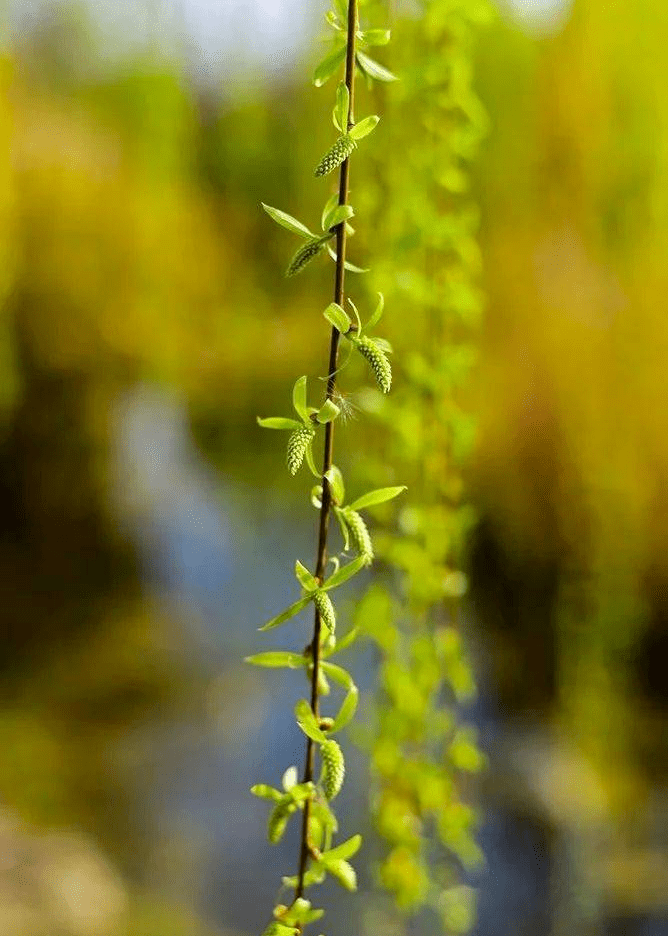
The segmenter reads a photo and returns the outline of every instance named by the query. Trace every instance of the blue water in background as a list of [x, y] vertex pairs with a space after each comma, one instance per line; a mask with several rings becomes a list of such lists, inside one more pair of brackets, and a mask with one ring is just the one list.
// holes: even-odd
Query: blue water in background
[[[315, 553], [315, 527], [307, 508], [284, 501], [275, 491], [224, 481], [197, 456], [189, 438], [185, 406], [143, 386], [121, 403], [118, 438], [119, 500], [124, 501], [133, 485], [143, 509], [134, 530], [143, 559], [146, 585], [172, 618], [181, 621], [183, 651], [210, 682], [211, 718], [169, 728], [158, 745], [149, 809], [154, 830], [177, 852], [191, 849], [179, 865], [157, 867], [156, 877], [172, 896], [189, 902], [214, 923], [239, 933], [257, 934], [264, 929], [280, 892], [280, 876], [295, 873], [299, 828], [295, 821], [279, 847], [266, 843], [267, 804], [251, 796], [248, 788], [257, 781], [279, 786], [282, 773], [293, 762], [302, 770], [305, 742], [291, 715], [296, 700], [307, 693], [300, 674], [258, 669], [242, 664], [244, 656], [274, 647], [300, 649], [308, 642], [312, 618], [306, 613], [274, 632], [259, 635], [257, 626], [299, 597], [291, 566], [296, 556], [309, 566]], [[469, 881], [479, 890], [479, 914], [474, 936], [529, 936], [572, 933], [576, 936], [668, 936], [668, 918], [608, 919], [604, 907], [571, 899], [568, 862], [557, 848], [549, 818], [533, 805], [521, 808], [494, 789], [509, 767], [502, 752], [510, 728], [496, 705], [482, 645], [473, 649], [479, 679], [480, 697], [465, 718], [476, 724], [491, 763], [479, 805], [483, 818], [478, 837], [486, 858], [486, 868]], [[372, 858], [381, 852], [366, 819], [367, 765], [362, 751], [347, 743], [347, 781], [337, 802], [342, 824], [340, 838], [361, 830], [366, 846], [356, 859], [363, 901], [328, 882], [318, 890], [318, 902], [327, 907], [326, 932], [392, 935], [394, 926], [387, 899], [372, 889]], [[356, 722], [362, 724], [374, 690], [376, 660], [372, 649], [359, 646], [341, 662], [350, 667], [363, 695]], [[427, 936], [441, 931], [434, 917], [424, 915], [408, 925], [408, 932]], [[528, 759], [542, 756], [539, 743]]]

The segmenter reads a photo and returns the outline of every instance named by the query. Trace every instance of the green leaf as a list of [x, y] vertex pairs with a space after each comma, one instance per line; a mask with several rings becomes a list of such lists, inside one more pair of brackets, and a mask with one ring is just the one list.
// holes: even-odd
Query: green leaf
[[326, 654], [327, 658], [346, 649], [354, 643], [359, 634], [359, 628], [355, 626], [344, 635], [341, 639], [337, 641], [336, 646], [331, 651]]
[[343, 887], [350, 891], [355, 891], [357, 888], [357, 880], [356, 873], [353, 867], [346, 861], [339, 859], [326, 863], [323, 859], [322, 863], [326, 866], [328, 872], [333, 876], [341, 883]]
[[301, 898], [297, 898], [289, 909], [282, 914], [281, 919], [285, 924], [298, 926], [300, 927], [306, 925], [319, 919], [324, 915], [324, 910], [320, 909], [312, 909], [310, 901]]
[[311, 493], [310, 497], [312, 506], [319, 510], [321, 509], [322, 505], [322, 501], [323, 487], [321, 483], [320, 485], [316, 485], [311, 489]]
[[304, 656], [293, 652], [281, 651], [270, 651], [243, 658], [245, 662], [257, 666], [268, 668], [283, 668], [298, 669], [306, 665], [306, 660]]
[[378, 323], [382, 316], [384, 309], [384, 298], [383, 294], [379, 292], [378, 295], [379, 299], [375, 311], [369, 319], [366, 325], [366, 330], [373, 328]]
[[314, 477], [319, 478], [321, 477], [321, 474], [316, 467], [313, 457], [312, 449], [312, 445], [310, 443], [306, 449], [304, 456], [310, 471]]
[[361, 320], [358, 309], [352, 299], [348, 296], [348, 302], [353, 310], [355, 318], [357, 325], [358, 334], [362, 334], [362, 325]]
[[336, 465], [332, 465], [324, 475], [329, 483], [332, 496], [337, 504], [343, 504], [345, 497], [345, 488], [342, 474]]
[[359, 694], [358, 688], [353, 684], [348, 691], [338, 712], [334, 720], [334, 724], [330, 730], [330, 734], [341, 730], [352, 720], [358, 706]]
[[303, 564], [298, 559], [295, 564], [295, 575], [302, 586], [306, 591], [310, 593], [316, 590], [320, 586], [317, 580]]
[[263, 208], [266, 212], [277, 224], [294, 233], [307, 238], [315, 236], [308, 228], [292, 216], [282, 211], [264, 203], [261, 203]]
[[319, 727], [315, 716], [307, 700], [303, 698], [297, 702], [295, 709], [295, 716], [298, 724], [301, 729], [309, 738], [320, 743], [326, 742], [326, 736]]
[[349, 689], [355, 685], [352, 676], [343, 667], [327, 662], [323, 662], [322, 665], [323, 669], [329, 674], [334, 681], [345, 689]]
[[397, 76], [373, 59], [358, 50], [356, 56], [357, 62], [362, 71], [368, 76], [373, 79], [384, 82], [391, 82], [397, 80]]
[[354, 209], [349, 205], [337, 205], [330, 215], [327, 219], [328, 229], [334, 227], [344, 221], [345, 221], [354, 216]]
[[358, 511], [367, 507], [383, 503], [396, 497], [408, 488], [404, 485], [396, 486], [377, 489], [362, 496], [349, 505], [350, 509]]
[[347, 23], [348, 12], [348, 8], [346, 0], [334, 0], [334, 6], [344, 24]]
[[335, 508], [335, 515], [340, 527], [344, 543], [344, 550], [348, 551], [350, 547], [349, 529], [341, 512], [336, 506]]
[[393, 353], [393, 349], [391, 343], [385, 339], [377, 337], [374, 337], [373, 341], [374, 341], [377, 347], [381, 349], [384, 353], [389, 354]]
[[314, 784], [310, 781], [293, 785], [288, 792], [292, 801], [299, 805], [312, 797], [315, 791]]
[[329, 217], [334, 210], [338, 207], [338, 202], [339, 196], [338, 192], [334, 192], [330, 197], [325, 204], [321, 216], [321, 222], [322, 230], [325, 231], [331, 226], [328, 222]]
[[331, 734], [342, 729], [352, 720], [358, 705], [359, 694], [357, 686], [355, 685], [351, 675], [344, 668], [328, 662], [323, 661], [322, 666], [323, 670], [336, 682], [347, 690], [345, 697], [329, 734]]
[[346, 84], [342, 80], [339, 84], [336, 95], [336, 104], [333, 113], [333, 121], [336, 127], [343, 133], [347, 131], [350, 100], [349, 90]]
[[351, 324], [351, 320], [343, 308], [339, 304], [332, 302], [327, 308], [323, 314], [327, 321], [329, 321], [340, 333], [345, 334], [349, 329]]
[[270, 429], [287, 430], [300, 429], [302, 424], [293, 419], [280, 417], [269, 417], [265, 418], [257, 417], [257, 422], [261, 427]]
[[283, 799], [283, 794], [279, 791], [266, 784], [257, 784], [251, 787], [250, 792], [257, 797], [272, 801], [277, 802]]
[[317, 419], [320, 424], [325, 424], [335, 419], [340, 413], [339, 407], [331, 400], [326, 400], [317, 415]]
[[293, 387], [292, 397], [293, 407], [305, 424], [309, 426], [311, 425], [307, 403], [307, 377], [303, 376], [298, 378]]
[[258, 629], [261, 631], [266, 631], [278, 626], [291, 618], [300, 612], [311, 600], [309, 595], [300, 599], [291, 605], [284, 611]]
[[329, 80], [343, 62], [346, 55], [346, 49], [345, 44], [336, 48], [321, 61], [316, 68], [313, 77], [313, 82], [316, 87], [321, 87]]
[[[322, 883], [325, 879], [326, 875], [325, 869], [321, 866], [314, 864], [307, 871], [304, 876], [304, 887], [307, 887]], [[293, 889], [297, 887], [298, 880], [298, 876], [282, 876], [282, 884], [287, 887]]]
[[377, 28], [373, 28], [358, 32], [357, 36], [365, 45], [372, 46], [380, 46], [387, 45], [391, 36], [391, 32], [389, 29]]
[[[361, 268], [356, 266], [348, 261], [344, 261], [344, 267], [347, 271], [351, 272], [360, 273], [365, 273], [369, 271], [368, 268]], [[327, 249], [330, 256], [336, 263], [337, 257], [336, 252], [332, 248], [328, 246]]]
[[379, 122], [380, 118], [374, 114], [363, 119], [352, 127], [349, 132], [349, 135], [356, 141], [360, 140], [369, 135], [375, 128]]
[[322, 584], [322, 591], [328, 591], [338, 587], [347, 581], [359, 572], [364, 567], [365, 563], [363, 556], [357, 558], [343, 566]]
[[327, 860], [346, 860], [354, 856], [360, 849], [363, 840], [361, 834], [355, 834], [349, 839], [332, 849], [323, 854], [321, 859], [325, 865]]

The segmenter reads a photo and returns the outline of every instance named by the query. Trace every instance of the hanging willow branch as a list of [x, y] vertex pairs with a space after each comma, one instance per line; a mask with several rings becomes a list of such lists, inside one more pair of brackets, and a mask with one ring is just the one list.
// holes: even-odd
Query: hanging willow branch
[[[360, 510], [394, 498], [405, 489], [401, 486], [373, 490], [346, 505], [344, 479], [333, 461], [334, 423], [340, 412], [335, 400], [341, 338], [365, 360], [384, 394], [391, 387], [390, 345], [367, 332], [377, 324], [383, 312], [383, 296], [364, 327], [354, 302], [348, 300], [354, 319], [345, 311], [345, 271], [365, 272], [346, 260], [347, 239], [353, 232], [349, 224], [355, 210], [348, 204], [350, 159], [359, 142], [373, 131], [380, 120], [375, 114], [354, 122], [355, 75], [359, 69], [371, 80], [392, 81], [394, 76], [358, 48], [386, 44], [390, 32], [382, 29], [359, 30], [358, 0], [336, 0], [326, 19], [334, 33], [334, 47], [315, 71], [314, 82], [319, 88], [343, 66], [345, 79], [339, 83], [332, 118], [339, 136], [318, 163], [314, 174], [320, 178], [339, 168], [338, 191], [327, 200], [321, 218], [322, 234], [317, 234], [289, 214], [265, 204], [264, 209], [276, 223], [305, 240], [288, 265], [286, 276], [299, 274], [320, 257], [330, 256], [335, 263], [333, 300], [322, 313], [331, 326], [330, 347], [325, 398], [319, 407], [307, 405], [307, 377], [300, 377], [293, 387], [293, 405], [297, 418], [271, 417], [259, 419], [261, 427], [289, 431], [286, 460], [289, 473], [295, 476], [304, 462], [319, 481], [311, 491], [311, 501], [319, 512], [317, 555], [314, 574], [297, 560], [295, 574], [303, 596], [259, 629], [266, 630], [282, 625], [312, 603], [314, 608], [313, 636], [304, 652], [270, 651], [246, 659], [258, 666], [304, 669], [310, 683], [310, 701], [300, 699], [295, 710], [296, 721], [307, 738], [305, 765], [300, 783], [294, 766], [285, 772], [281, 790], [259, 783], [251, 791], [274, 804], [268, 822], [268, 838], [273, 844], [281, 840], [291, 816], [301, 810], [302, 818], [297, 874], [283, 878], [284, 885], [295, 889], [291, 905], [278, 904], [263, 936], [293, 936], [324, 914], [303, 897], [306, 889], [332, 875], [345, 889], [356, 890], [356, 873], [349, 860], [361, 846], [361, 836], [354, 835], [337, 846], [332, 843], [339, 826], [330, 804], [340, 791], [346, 771], [343, 750], [331, 736], [342, 729], [355, 714], [358, 691], [348, 671], [328, 661], [331, 655], [351, 645], [357, 633], [353, 629], [337, 642], [337, 615], [330, 593], [372, 563], [374, 553], [371, 537]], [[357, 555], [348, 562], [334, 556], [335, 571], [327, 578], [329, 529], [332, 513], [341, 527], [345, 552], [352, 547]], [[330, 680], [344, 695], [336, 716], [321, 716], [320, 697], [330, 693]], [[324, 427], [322, 471], [316, 469], [313, 450]], [[319, 752], [321, 775], [315, 780], [315, 750]]]

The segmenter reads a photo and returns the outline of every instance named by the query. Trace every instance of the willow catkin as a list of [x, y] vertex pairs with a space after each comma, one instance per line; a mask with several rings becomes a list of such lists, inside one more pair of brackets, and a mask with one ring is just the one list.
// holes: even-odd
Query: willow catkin
[[286, 271], [286, 276], [289, 277], [297, 274], [312, 260], [319, 254], [324, 247], [326, 242], [326, 238], [312, 238], [299, 248], [293, 257]]
[[326, 592], [320, 590], [313, 593], [313, 599], [321, 620], [331, 634], [334, 632], [336, 627], [336, 618], [334, 606], [329, 596]]
[[286, 460], [288, 469], [291, 475], [295, 475], [303, 461], [308, 447], [315, 435], [315, 431], [310, 429], [306, 425], [294, 430], [290, 435], [288, 440]]
[[345, 766], [343, 754], [340, 747], [334, 739], [329, 739], [321, 744], [320, 749], [322, 764], [322, 773], [321, 784], [327, 800], [332, 800], [337, 796], [342, 787], [345, 774]]
[[386, 355], [380, 347], [371, 339], [366, 336], [361, 336], [354, 339], [354, 343], [357, 349], [369, 363], [373, 371], [379, 386], [384, 393], [388, 393], [391, 387], [392, 375], [390, 363]]
[[352, 153], [356, 146], [355, 141], [347, 134], [342, 134], [333, 145], [321, 159], [315, 171], [315, 176], [322, 176], [327, 174], [332, 171], [344, 162]]
[[344, 508], [342, 512], [346, 524], [352, 536], [355, 545], [361, 558], [364, 558], [364, 565], [370, 565], [374, 557], [373, 547], [370, 535], [365, 522], [359, 513], [349, 508]]

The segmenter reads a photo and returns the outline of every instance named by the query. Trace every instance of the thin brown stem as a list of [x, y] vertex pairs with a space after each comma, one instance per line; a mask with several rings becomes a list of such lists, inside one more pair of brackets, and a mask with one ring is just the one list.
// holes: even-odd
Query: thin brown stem
[[[325, 476], [333, 464], [333, 420], [325, 425], [325, 436], [323, 466], [323, 488], [320, 514], [315, 577], [322, 583], [327, 562], [327, 544], [332, 501], [330, 486]], [[345, 79], [350, 98], [348, 129], [353, 125], [355, 61], [355, 40], [358, 16], [357, 0], [348, 0], [348, 13]], [[311, 696], [311, 707], [315, 717], [319, 718], [319, 698], [318, 693], [320, 658], [321, 624], [320, 614], [316, 609], [311, 647], [312, 659]], [[346, 225], [343, 221], [336, 229], [336, 258], [334, 301], [343, 307], [344, 301], [346, 238]], [[302, 825], [298, 879], [295, 891], [295, 899], [303, 896], [305, 874], [307, 869], [310, 851], [308, 837], [311, 800], [307, 800], [304, 807]], [[331, 334], [326, 398], [331, 400], [335, 393], [340, 333], [333, 327]], [[349, 158], [341, 164], [339, 180], [339, 206], [347, 204], [349, 186]], [[314, 742], [308, 738], [303, 782], [313, 781], [314, 773]]]

